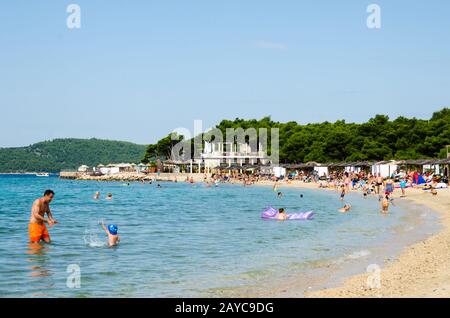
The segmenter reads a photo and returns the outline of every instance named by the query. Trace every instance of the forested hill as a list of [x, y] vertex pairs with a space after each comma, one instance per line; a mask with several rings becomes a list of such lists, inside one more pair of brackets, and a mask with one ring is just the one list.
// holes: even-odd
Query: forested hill
[[75, 169], [84, 164], [91, 166], [102, 164], [126, 162], [139, 163], [143, 157], [146, 147], [145, 145], [139, 145], [128, 142], [93, 139], [57, 139], [50, 141], [40, 142], [27, 147], [13, 148], [0, 148], [0, 172], [57, 172], [66, 169]]
[[[434, 113], [429, 119], [424, 119], [400, 117], [392, 119], [385, 115], [378, 115], [362, 123], [348, 123], [343, 120], [333, 122], [314, 123], [303, 125], [294, 121], [285, 123], [273, 122], [269, 116], [258, 120], [250, 120], [238, 119], [221, 121], [216, 127], [220, 129], [224, 135], [227, 128], [279, 128], [279, 152], [280, 162], [287, 163], [296, 163], [314, 161], [323, 163], [332, 162], [372, 160], [443, 158], [446, 158], [446, 145], [450, 145], [450, 108], [444, 108]], [[148, 146], [144, 161], [151, 161], [154, 157], [166, 157], [174, 143], [168, 136], [157, 143]]]

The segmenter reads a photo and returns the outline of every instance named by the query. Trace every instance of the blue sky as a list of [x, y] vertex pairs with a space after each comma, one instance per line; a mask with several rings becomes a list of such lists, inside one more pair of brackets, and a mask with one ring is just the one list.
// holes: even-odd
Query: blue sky
[[[260, 118], [267, 115], [278, 121], [294, 120], [303, 123], [344, 119], [349, 122], [362, 122], [378, 113], [427, 118], [435, 111], [450, 105], [450, 2], [445, 0], [417, 1], [348, 1], [264, 1], [260, 0], [186, 1], [117, 1], [84, 0], [26, 1], [1, 1], [0, 11], [0, 147], [27, 145], [39, 141], [62, 137], [101, 138], [131, 141], [144, 144], [154, 142], [179, 126], [193, 129], [193, 119], [202, 119], [205, 129], [226, 118]], [[71, 2], [81, 6], [81, 29], [68, 29], [66, 25], [66, 8]], [[366, 7], [374, 2], [381, 7], [382, 26], [380, 30], [368, 29]]]

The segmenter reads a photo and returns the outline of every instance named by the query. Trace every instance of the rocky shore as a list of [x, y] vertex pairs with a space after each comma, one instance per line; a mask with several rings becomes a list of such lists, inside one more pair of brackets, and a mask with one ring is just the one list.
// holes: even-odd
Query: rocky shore
[[210, 176], [203, 174], [175, 173], [151, 173], [147, 174], [126, 172], [116, 174], [97, 176], [93, 176], [86, 173], [76, 172], [60, 172], [60, 178], [63, 179], [79, 180], [119, 182], [127, 182], [150, 181], [155, 181], [178, 182], [184, 182], [188, 178], [193, 178], [194, 182], [200, 182], [204, 180], [205, 176]]

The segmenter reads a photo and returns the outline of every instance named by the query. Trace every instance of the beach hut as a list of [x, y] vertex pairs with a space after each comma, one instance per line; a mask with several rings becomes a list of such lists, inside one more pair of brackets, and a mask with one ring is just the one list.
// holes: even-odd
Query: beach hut
[[438, 161], [439, 166], [440, 164], [441, 174], [446, 178], [448, 183], [450, 183], [449, 181], [450, 177], [450, 158], [446, 159], [442, 159]]
[[259, 165], [260, 174], [263, 175], [272, 175], [273, 173], [272, 166], [270, 165], [261, 165], [260, 167]]
[[394, 160], [389, 160], [387, 161], [382, 161], [374, 163], [371, 167], [371, 171], [373, 175], [379, 175], [384, 178], [389, 177], [398, 170], [398, 163]]
[[118, 165], [114, 164], [108, 164], [105, 170], [105, 172], [101, 171], [104, 174], [116, 174], [120, 173], [120, 169]]
[[439, 160], [426, 160], [422, 162], [422, 169], [423, 173], [429, 172], [435, 174], [440, 174], [440, 167]]
[[319, 164], [316, 166], [314, 166], [314, 171], [316, 172], [317, 176], [322, 177], [328, 177], [329, 174], [328, 165], [324, 164]]
[[278, 178], [286, 176], [286, 168], [281, 166], [276, 166], [272, 168], [273, 174], [274, 176]]
[[83, 172], [83, 173], [88, 171], [89, 170], [89, 166], [85, 165], [81, 165], [78, 169], [78, 172]]
[[370, 171], [370, 169], [373, 163], [365, 162], [351, 162], [345, 164], [344, 171], [347, 172], [359, 173], [362, 171], [366, 171], [366, 172]]
[[143, 173], [143, 172], [148, 170], [149, 168], [149, 166], [143, 163], [139, 163], [136, 167], [136, 172], [139, 173]]

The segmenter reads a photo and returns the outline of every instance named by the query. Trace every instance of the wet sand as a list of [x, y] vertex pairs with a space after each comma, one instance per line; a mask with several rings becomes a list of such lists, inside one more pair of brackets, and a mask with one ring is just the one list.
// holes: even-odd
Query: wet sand
[[[420, 189], [407, 189], [406, 197], [401, 199], [414, 204], [419, 204], [427, 207], [438, 213], [443, 227], [439, 233], [425, 240], [405, 248], [395, 261], [384, 264], [381, 269], [380, 282], [381, 288], [369, 288], [368, 282], [374, 274], [368, 273], [363, 273], [349, 278], [344, 281], [343, 285], [337, 288], [325, 289], [306, 293], [301, 283], [302, 279], [293, 277], [289, 286], [284, 286], [281, 294], [278, 288], [262, 297], [301, 297], [324, 298], [343, 298], [352, 297], [367, 298], [390, 297], [450, 297], [450, 268], [448, 264], [450, 257], [450, 189], [440, 189], [437, 196], [432, 196], [429, 191], [424, 191]], [[280, 184], [280, 188], [287, 187], [318, 189], [318, 185], [313, 183], [292, 182], [291, 184]], [[400, 190], [396, 189], [396, 197], [398, 198]], [[261, 184], [274, 184], [268, 181]]]

